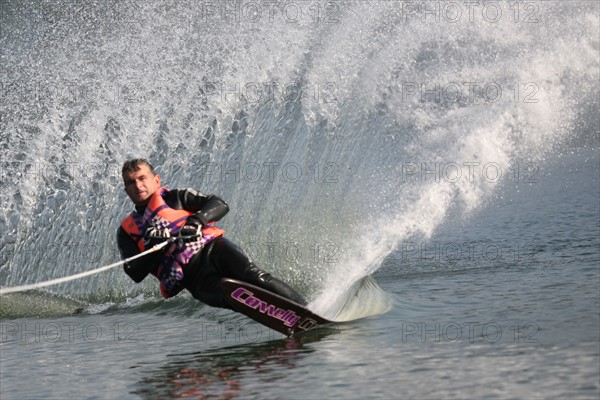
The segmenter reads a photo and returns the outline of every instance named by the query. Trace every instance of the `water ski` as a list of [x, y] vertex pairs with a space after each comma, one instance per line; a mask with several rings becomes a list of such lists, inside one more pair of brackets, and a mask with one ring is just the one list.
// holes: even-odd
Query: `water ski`
[[331, 321], [317, 315], [301, 305], [276, 294], [250, 284], [232, 279], [225, 278], [220, 280], [220, 287], [229, 302], [235, 310], [262, 324], [287, 336], [291, 336], [296, 333], [312, 329], [318, 326], [331, 323]]

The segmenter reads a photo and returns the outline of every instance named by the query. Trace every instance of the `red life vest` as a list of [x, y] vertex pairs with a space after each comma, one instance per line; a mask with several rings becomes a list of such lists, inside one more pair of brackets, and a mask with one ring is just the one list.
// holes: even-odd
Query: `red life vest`
[[[190, 211], [173, 209], [167, 205], [163, 197], [169, 190], [165, 187], [161, 187], [150, 199], [144, 212], [140, 213], [135, 211], [122, 220], [121, 226], [124, 230], [136, 243], [140, 252], [147, 250], [144, 244], [145, 231], [150, 228], [156, 228], [160, 230], [168, 230], [171, 237], [177, 235], [179, 231], [185, 224], [189, 216], [194, 214]], [[180, 282], [183, 278], [183, 271], [182, 266], [188, 263], [192, 257], [202, 249], [207, 243], [224, 234], [224, 231], [214, 226], [208, 225], [202, 228], [202, 236], [198, 240], [181, 244], [176, 241], [168, 247], [157, 270], [151, 273], [160, 280], [161, 295], [166, 298], [173, 296], [183, 289]]]

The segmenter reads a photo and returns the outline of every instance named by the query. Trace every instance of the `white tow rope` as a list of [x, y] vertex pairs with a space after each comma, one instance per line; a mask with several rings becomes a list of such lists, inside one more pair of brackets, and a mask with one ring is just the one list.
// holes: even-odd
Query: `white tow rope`
[[7, 288], [0, 288], [0, 295], [11, 293], [18, 292], [40, 288], [58, 284], [82, 278], [91, 275], [99, 273], [124, 264], [128, 262], [159, 250], [172, 242], [169, 240], [156, 245], [153, 247], [139, 254], [115, 263], [92, 270], [64, 277], [37, 283]]

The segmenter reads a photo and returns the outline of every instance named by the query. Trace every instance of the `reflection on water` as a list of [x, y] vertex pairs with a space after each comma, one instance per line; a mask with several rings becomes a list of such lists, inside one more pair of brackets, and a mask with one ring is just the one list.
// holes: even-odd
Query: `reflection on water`
[[[193, 353], [169, 355], [167, 362], [161, 366], [143, 373], [137, 388], [131, 392], [144, 398], [178, 399], [185, 398], [213, 398], [226, 399], [242, 395], [260, 395], [261, 388], [287, 376], [289, 371], [295, 369], [300, 361], [315, 350], [309, 344], [324, 340], [336, 340], [334, 334], [339, 333], [337, 328], [320, 328], [300, 334], [294, 337], [254, 344], [245, 344]], [[144, 365], [135, 365], [130, 368], [144, 368]]]

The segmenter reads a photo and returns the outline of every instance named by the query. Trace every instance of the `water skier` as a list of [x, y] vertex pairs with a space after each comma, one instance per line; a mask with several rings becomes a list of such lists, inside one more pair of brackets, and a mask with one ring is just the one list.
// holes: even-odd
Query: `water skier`
[[210, 306], [232, 309], [219, 288], [219, 281], [223, 278], [231, 278], [253, 284], [303, 305], [307, 304], [302, 296], [284, 282], [259, 269], [240, 248], [223, 236], [224, 232], [212, 224], [225, 216], [230, 209], [225, 201], [214, 195], [206, 196], [192, 189], [170, 190], [161, 186], [160, 176], [156, 174], [152, 165], [146, 159], [134, 159], [125, 162], [122, 169], [125, 191], [135, 206], [135, 210], [122, 221], [117, 233], [117, 243], [123, 259], [133, 256], [167, 240], [173, 241], [161, 250], [125, 264], [124, 271], [138, 284], [150, 273], [160, 281], [160, 292], [164, 298], [173, 297], [185, 288], [197, 299]]

